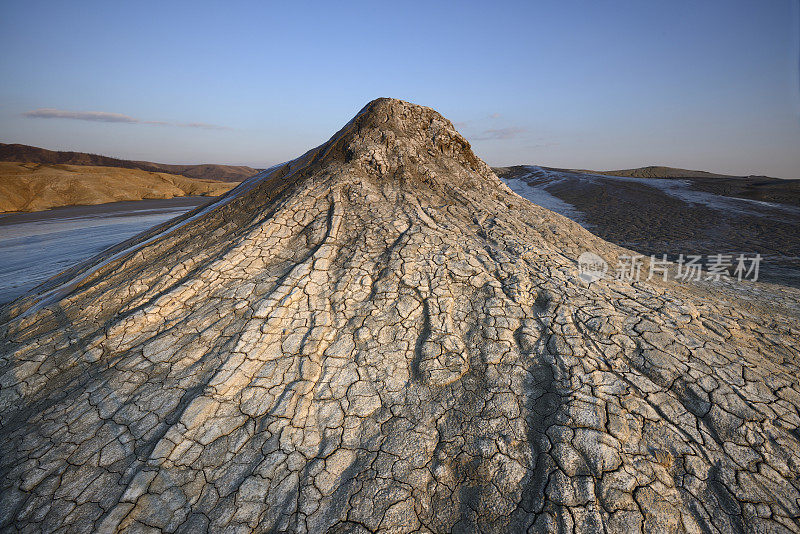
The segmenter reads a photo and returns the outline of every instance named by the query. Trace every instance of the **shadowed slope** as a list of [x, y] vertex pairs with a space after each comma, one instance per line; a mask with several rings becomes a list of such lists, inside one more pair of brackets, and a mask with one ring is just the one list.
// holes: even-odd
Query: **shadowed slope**
[[65, 275], [3, 310], [0, 392], [0, 526], [34, 530], [96, 530], [358, 532], [381, 531], [561, 531], [796, 530], [798, 457], [797, 319], [777, 308], [767, 320], [758, 304], [727, 303], [698, 290], [669, 285], [601, 281], [588, 286], [577, 277], [577, 255], [588, 249], [612, 260], [625, 251], [598, 239], [573, 222], [521, 199], [505, 187], [446, 120], [430, 109], [395, 100], [374, 100], [325, 145], [248, 181], [211, 206], [140, 237]]

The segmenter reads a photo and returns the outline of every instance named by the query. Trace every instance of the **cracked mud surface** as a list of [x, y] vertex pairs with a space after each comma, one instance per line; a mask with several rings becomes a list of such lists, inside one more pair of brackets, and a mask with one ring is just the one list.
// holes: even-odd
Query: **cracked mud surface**
[[800, 180], [765, 180], [764, 191], [749, 186], [760, 181], [744, 178], [672, 179], [616, 177], [531, 166], [517, 166], [497, 169], [498, 176], [514, 189], [535, 203], [539, 200], [549, 201], [545, 206], [582, 224], [596, 235], [606, 240], [648, 256], [666, 254], [674, 262], [679, 255], [760, 254], [763, 258], [759, 280], [800, 289]]
[[800, 439], [797, 292], [791, 289], [762, 300], [740, 300], [732, 292], [670, 283], [583, 282], [578, 278], [577, 255], [588, 249], [612, 261], [625, 251], [592, 235], [577, 224], [513, 195], [472, 152], [450, 123], [430, 109], [383, 98], [370, 104], [329, 142], [286, 165], [264, 172], [221, 199], [213, 210], [196, 212], [127, 243], [0, 310], [0, 525], [4, 530], [88, 532], [456, 532], [800, 532]]

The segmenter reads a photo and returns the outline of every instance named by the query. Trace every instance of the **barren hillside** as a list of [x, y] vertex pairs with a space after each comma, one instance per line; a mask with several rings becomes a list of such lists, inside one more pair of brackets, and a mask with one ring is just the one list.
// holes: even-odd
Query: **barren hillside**
[[737, 287], [602, 279], [590, 283], [579, 276], [578, 256], [590, 250], [612, 264], [630, 252], [597, 238], [576, 223], [519, 197], [502, 183], [450, 123], [433, 110], [388, 98], [372, 102], [327, 143], [284, 165], [258, 175], [215, 202], [131, 240], [58, 277], [0, 311], [0, 527], [10, 530], [173, 532], [797, 532], [800, 513], [800, 405], [797, 292], [747, 284], [748, 300], [736, 298]]
[[56, 164], [52, 165], [32, 163], [0, 162], [0, 212], [29, 211], [39, 211], [55, 207], [84, 204], [89, 205], [120, 201], [170, 198], [184, 196], [219, 196], [239, 184], [187, 178], [177, 175], [111, 167], [81, 166]]
[[125, 160], [96, 154], [68, 151], [54, 151], [22, 144], [6, 144], [0, 143], [0, 161], [47, 164], [47, 165], [70, 165], [114, 167], [143, 170], [150, 172], [161, 172], [180, 175], [192, 178], [215, 180], [229, 182], [238, 182], [256, 174], [259, 170], [244, 166], [223, 165], [213, 164], [185, 165], [173, 165], [142, 161]]

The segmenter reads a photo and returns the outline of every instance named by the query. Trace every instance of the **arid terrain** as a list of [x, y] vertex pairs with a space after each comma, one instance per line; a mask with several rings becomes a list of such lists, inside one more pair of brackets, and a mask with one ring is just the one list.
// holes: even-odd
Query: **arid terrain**
[[634, 178], [646, 178], [676, 180], [683, 180], [691, 184], [691, 189], [739, 199], [800, 206], [800, 179], [783, 179], [766, 176], [737, 176], [660, 166], [648, 166], [638, 168], [607, 171], [597, 171], [561, 169], [546, 167], [540, 167], [545, 170], [567, 172], [588, 175], [601, 175]]
[[602, 238], [645, 255], [661, 258], [665, 253], [673, 262], [681, 255], [702, 255], [705, 261], [710, 254], [761, 254], [760, 280], [800, 288], [800, 180], [784, 180], [762, 177], [732, 177], [695, 171], [657, 167], [600, 173], [549, 168], [531, 165], [495, 169], [502, 180], [516, 192], [532, 201], [573, 219]]
[[392, 99], [372, 101], [329, 141], [295, 160], [256, 175], [225, 196], [110, 249], [0, 309], [0, 526], [5, 530], [91, 532], [797, 532], [800, 513], [800, 396], [798, 354], [800, 290], [758, 283], [585, 280], [577, 258], [589, 250], [611, 265], [631, 251], [597, 237], [575, 222], [521, 198], [504, 185], [448, 121], [431, 109]]
[[183, 165], [164, 164], [145, 161], [136, 161], [120, 159], [96, 154], [68, 151], [54, 151], [22, 144], [6, 144], [0, 143], [0, 161], [44, 164], [49, 165], [72, 165], [114, 167], [140, 170], [151, 172], [175, 174], [191, 178], [232, 182], [239, 182], [256, 174], [259, 170], [244, 166], [221, 165], [215, 164]]
[[0, 162], [0, 212], [27, 212], [44, 210], [55, 207], [75, 205], [91, 205], [114, 202], [148, 199], [164, 199], [187, 196], [218, 196], [234, 188], [238, 184], [207, 180], [202, 180], [171, 174], [113, 167], [104, 167], [81, 165]]

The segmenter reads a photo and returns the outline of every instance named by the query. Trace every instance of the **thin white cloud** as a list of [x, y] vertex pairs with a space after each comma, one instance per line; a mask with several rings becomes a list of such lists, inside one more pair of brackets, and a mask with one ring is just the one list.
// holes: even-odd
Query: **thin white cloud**
[[472, 137], [473, 140], [508, 140], [518, 138], [523, 134], [527, 132], [527, 130], [523, 128], [513, 127], [506, 127], [508, 128], [490, 129], [485, 130], [477, 136]]
[[532, 149], [547, 148], [557, 146], [561, 145], [560, 144], [559, 142], [543, 142], [545, 143], [534, 144], [523, 147], [526, 149]]
[[199, 122], [181, 123], [175, 123], [163, 121], [150, 121], [138, 119], [127, 115], [116, 113], [96, 111], [74, 111], [62, 110], [51, 108], [41, 108], [23, 113], [23, 116], [30, 118], [51, 119], [65, 119], [97, 122], [139, 124], [161, 126], [169, 126], [217, 130], [230, 130], [231, 128], [223, 126]]
[[488, 121], [500, 119], [503, 116], [499, 113], [489, 113], [485, 118], [474, 120], [467, 120], [453, 123], [456, 128], [459, 129], [467, 128], [477, 123], [484, 123]]
[[85, 112], [60, 110], [51, 108], [43, 108], [23, 113], [24, 116], [31, 118], [49, 118], [83, 120], [87, 121], [106, 122], [135, 123], [142, 122], [137, 119], [126, 115], [114, 113], [90, 111]]
[[229, 127], [211, 124], [199, 122], [193, 122], [189, 123], [178, 123], [174, 124], [175, 126], [192, 128], [209, 129], [215, 129], [230, 130], [231, 128]]

